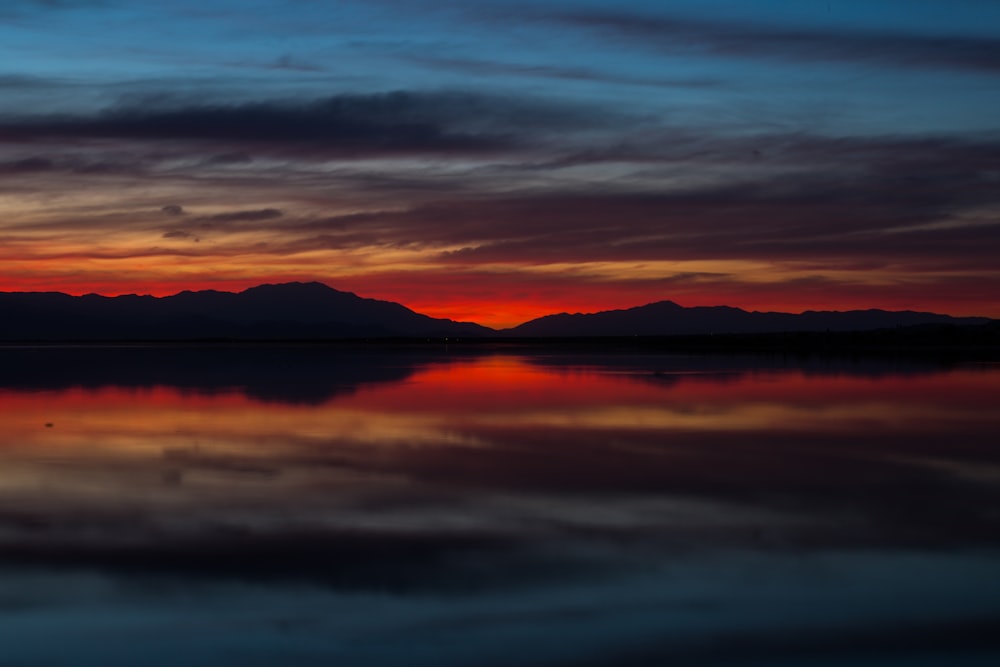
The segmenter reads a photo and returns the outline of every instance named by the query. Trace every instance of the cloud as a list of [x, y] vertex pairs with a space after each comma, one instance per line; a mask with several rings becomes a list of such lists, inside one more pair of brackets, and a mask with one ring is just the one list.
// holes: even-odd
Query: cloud
[[205, 164], [212, 165], [221, 165], [248, 164], [252, 162], [253, 158], [245, 152], [229, 152], [212, 155], [205, 159]]
[[20, 18], [34, 14], [56, 11], [98, 8], [105, 8], [111, 6], [115, 0], [4, 0], [0, 9], [0, 17], [9, 17]]
[[158, 161], [148, 156], [140, 156], [110, 152], [106, 153], [96, 152], [88, 154], [53, 152], [46, 154], [27, 155], [10, 160], [0, 162], [0, 173], [16, 174], [20, 173], [45, 172], [71, 174], [93, 175], [112, 174], [136, 176], [145, 172]]
[[933, 139], [828, 139], [820, 137], [791, 136], [766, 140], [768, 168], [747, 171], [741, 180], [678, 189], [671, 192], [562, 190], [548, 193], [434, 202], [402, 210], [338, 216], [291, 225], [304, 235], [296, 244], [344, 248], [418, 242], [423, 247], [448, 249], [440, 258], [453, 263], [515, 262], [519, 264], [568, 262], [715, 259], [873, 261], [961, 262], [988, 266], [1000, 246], [1000, 228], [994, 215], [1000, 204], [995, 173], [1000, 167], [996, 144]]
[[284, 54], [275, 60], [269, 67], [274, 69], [283, 70], [288, 70], [300, 72], [326, 72], [327, 68], [310, 63], [304, 62], [288, 54]]
[[248, 210], [222, 213], [204, 217], [203, 220], [214, 222], [236, 222], [247, 221], [249, 222], [271, 220], [282, 217], [284, 214], [282, 210], [271, 208], [267, 208], [256, 210]]
[[445, 58], [434, 56], [411, 56], [407, 60], [423, 63], [432, 67], [482, 76], [500, 75], [580, 81], [587, 81], [640, 86], [686, 88], [712, 88], [721, 85], [721, 79], [704, 77], [672, 78], [643, 77], [607, 72], [582, 67], [562, 66], [542, 64], [518, 63], [460, 58]]
[[[110, 539], [20, 542], [3, 541], [2, 565], [25, 564], [52, 569], [92, 568], [108, 572], [148, 575], [159, 574], [250, 581], [306, 581], [345, 590], [433, 591], [440, 593], [508, 587], [534, 577], [524, 570], [527, 559], [513, 557], [512, 553], [519, 545], [514, 538], [467, 533], [355, 530], [300, 530], [264, 532], [241, 526], [166, 540], [143, 524], [144, 517], [135, 516], [125, 523], [90, 515], [90, 530], [106, 533]], [[131, 533], [145, 533], [127, 544], [118, 543], [109, 537], [128, 523]], [[534, 567], [550, 577], [555, 574], [540, 556], [535, 555]], [[410, 566], [400, 567], [399, 555], [405, 553]], [[490, 564], [490, 576], [484, 577], [483, 564]], [[54, 534], [62, 527], [45, 527]]]
[[14, 90], [29, 89], [48, 88], [54, 83], [52, 80], [40, 77], [12, 74], [0, 75], [0, 89]]
[[7, 9], [33, 8], [54, 9], [68, 9], [80, 7], [97, 6], [106, 6], [109, 0], [6, 0], [4, 4]]
[[56, 166], [55, 162], [48, 158], [35, 156], [12, 161], [0, 163], [0, 173], [22, 173], [45, 172], [54, 170]]
[[811, 28], [788, 28], [742, 23], [675, 17], [660, 17], [620, 12], [590, 12], [582, 11], [548, 17], [552, 20], [603, 34], [619, 42], [647, 45], [667, 54], [765, 58], [795, 61], [821, 61], [875, 64], [904, 68], [927, 67], [976, 71], [989, 74], [1000, 74], [1000, 40], [968, 36], [929, 36], [870, 30], [827, 30]]
[[226, 144], [287, 145], [300, 149], [349, 151], [353, 153], [462, 152], [490, 152], [517, 146], [531, 130], [581, 127], [602, 122], [597, 115], [571, 106], [465, 93], [430, 93], [396, 92], [370, 95], [344, 94], [306, 103], [262, 102], [229, 105], [173, 106], [161, 99], [106, 110], [98, 115], [0, 119], [0, 139], [16, 141], [75, 138], [114, 138], [155, 141], [194, 140], [214, 141]]
[[[214, 213], [188, 216], [182, 230], [197, 236], [199, 224], [218, 227], [214, 252], [226, 257], [242, 250], [276, 257], [317, 250], [378, 252], [382, 249], [412, 252], [411, 261], [456, 267], [500, 263], [522, 266], [577, 263], [718, 260], [789, 262], [817, 268], [835, 266], [867, 273], [881, 267], [908, 265], [939, 270], [994, 266], [1000, 238], [996, 215], [1000, 207], [1000, 145], [996, 141], [935, 137], [829, 137], [797, 133], [733, 137], [698, 136], [692, 127], [649, 135], [645, 146], [636, 139], [541, 162], [511, 160], [454, 167], [383, 160], [376, 167], [342, 164], [335, 169], [310, 167], [305, 161], [241, 169], [238, 179], [219, 180], [213, 171], [199, 172], [205, 157], [183, 155], [178, 168], [157, 166], [141, 177], [182, 188], [188, 205], [204, 206]], [[32, 221], [31, 232], [72, 234], [86, 215]], [[598, 187], [590, 180], [573, 179], [574, 170], [606, 168], [625, 174]], [[27, 157], [6, 163], [8, 170], [47, 170], [66, 161]], [[112, 219], [89, 218], [88, 226], [112, 233], [139, 212]], [[722, 267], [686, 266], [666, 269], [660, 276], [730, 271]], [[159, 203], [142, 197], [132, 205], [148, 217]], [[179, 216], [185, 210], [177, 203], [160, 207], [161, 215]], [[255, 202], [257, 206], [227, 211], [227, 201]], [[43, 182], [66, 192], [65, 185], [47, 177]], [[323, 215], [324, 209], [353, 211], [343, 215]], [[289, 201], [287, 209], [267, 205]]]

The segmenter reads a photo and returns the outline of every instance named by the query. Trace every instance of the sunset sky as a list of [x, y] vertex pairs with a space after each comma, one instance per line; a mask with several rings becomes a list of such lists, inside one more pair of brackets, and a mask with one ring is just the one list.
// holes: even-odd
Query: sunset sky
[[269, 281], [319, 280], [335, 288], [399, 302], [426, 314], [506, 327], [549, 312], [625, 308], [667, 298], [688, 306], [724, 304], [759, 310], [890, 308], [1000, 317], [1000, 3], [993, 0], [410, 0], [4, 0], [0, 5], [0, 291], [167, 295], [186, 289], [238, 290]]

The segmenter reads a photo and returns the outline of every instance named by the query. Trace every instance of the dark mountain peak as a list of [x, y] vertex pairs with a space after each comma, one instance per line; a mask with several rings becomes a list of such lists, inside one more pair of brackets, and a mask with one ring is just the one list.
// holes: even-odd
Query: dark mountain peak
[[493, 333], [490, 329], [474, 324], [432, 318], [415, 312], [398, 303], [362, 298], [353, 293], [339, 291], [319, 282], [293, 282], [255, 286], [238, 293], [211, 290], [182, 292], [162, 298], [137, 296], [109, 297], [94, 295], [75, 297], [59, 293], [0, 294], [0, 340], [169, 340], [206, 338], [255, 339], [315, 339], [357, 337], [444, 337], [481, 336]]
[[576, 313], [563, 312], [542, 316], [531, 321], [533, 322], [543, 320], [584, 318], [597, 317], [613, 317], [619, 314], [639, 312], [640, 313], [660, 313], [683, 310], [685, 308], [672, 301], [666, 300], [654, 302], [627, 309], [614, 309], [601, 311], [590, 313], [574, 312]]
[[208, 289], [206, 290], [199, 290], [195, 291], [189, 290], [184, 290], [173, 296], [176, 297], [181, 296], [204, 295], [209, 295], [228, 294], [228, 293], [213, 289]]
[[816, 331], [861, 331], [929, 323], [950, 324], [980, 324], [986, 322], [986, 318], [955, 318], [945, 315], [907, 311], [894, 312], [877, 309], [846, 311], [807, 311], [801, 314], [749, 311], [729, 306], [706, 306], [684, 307], [670, 301], [660, 301], [624, 310], [614, 310], [585, 314], [547, 316], [527, 322], [508, 331], [513, 335], [550, 337], [696, 335], [726, 333], [770, 333]]
[[259, 307], [265, 307], [273, 313], [283, 313], [283, 317], [290, 317], [294, 319], [296, 313], [311, 312], [313, 318], [323, 312], [338, 311], [338, 317], [353, 319], [360, 314], [376, 316], [380, 321], [401, 317], [407, 318], [425, 317], [398, 303], [394, 302], [362, 297], [354, 293], [334, 289], [321, 282], [294, 282], [258, 285], [234, 295], [240, 302], [254, 304]]
[[619, 309], [611, 311], [603, 311], [606, 312], [625, 312], [629, 310], [635, 310], [649, 312], [671, 312], [683, 310], [685, 308], [674, 302], [669, 300], [664, 300], [650, 303], [630, 309]]
[[713, 306], [704, 306], [682, 307], [678, 306], [679, 311], [715, 312], [720, 313], [722, 312], [733, 313], [749, 314], [749, 311], [736, 307], [723, 305], [715, 305]]
[[272, 295], [329, 296], [335, 294], [345, 294], [356, 296], [352, 293], [339, 291], [323, 283], [316, 281], [305, 282], [293, 281], [284, 283], [267, 283], [249, 288], [239, 293], [245, 295]]

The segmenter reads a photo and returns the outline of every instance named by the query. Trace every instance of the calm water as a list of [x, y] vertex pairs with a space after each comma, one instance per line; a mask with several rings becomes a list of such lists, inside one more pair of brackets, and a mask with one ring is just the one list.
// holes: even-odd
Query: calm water
[[629, 354], [582, 355], [428, 349], [178, 348], [0, 349], [0, 665], [548, 665], [564, 666], [703, 665], [997, 665], [1000, 648], [1000, 367], [973, 365], [949, 368], [888, 362], [843, 363]]

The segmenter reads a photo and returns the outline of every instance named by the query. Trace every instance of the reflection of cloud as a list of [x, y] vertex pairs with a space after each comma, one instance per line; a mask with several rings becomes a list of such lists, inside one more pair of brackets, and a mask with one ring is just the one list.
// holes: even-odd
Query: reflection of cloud
[[1000, 465], [980, 461], [970, 462], [956, 461], [941, 457], [889, 456], [890, 460], [901, 465], [916, 467], [925, 467], [937, 473], [941, 472], [955, 476], [963, 481], [976, 482], [988, 485], [994, 485], [1000, 482]]
[[[302, 580], [329, 585], [340, 590], [369, 590], [407, 592], [426, 590], [443, 593], [526, 583], [522, 567], [531, 564], [553, 577], [559, 572], [554, 565], [545, 563], [540, 554], [526, 554], [519, 559], [516, 541], [486, 534], [361, 530], [281, 530], [269, 525], [267, 531], [258, 531], [249, 526], [218, 526], [214, 531], [203, 526], [194, 534], [152, 535], [137, 531], [135, 523], [111, 521], [103, 525], [99, 517], [92, 515], [83, 527], [100, 535], [100, 539], [31, 539], [20, 535], [16, 541], [1, 540], [0, 566], [29, 566], [46, 570], [91, 569], [122, 574], [187, 576], [193, 578], [239, 579], [258, 582], [270, 580]], [[127, 530], [132, 534], [125, 542], [114, 539], [115, 531]]]
[[317, 664], [347, 664], [368, 667], [411, 667], [416, 664], [462, 667], [475, 664], [603, 666], [720, 665], [807, 663], [834, 658], [847, 664], [886, 663], [915, 664], [937, 656], [982, 658], [985, 665], [998, 648], [991, 624], [998, 612], [993, 581], [997, 566], [986, 556], [943, 554], [914, 555], [878, 552], [861, 556], [833, 553], [814, 556], [740, 553], [694, 558], [678, 555], [623, 577], [603, 576], [498, 592], [481, 590], [469, 595], [392, 595], [397, 589], [340, 592], [268, 581], [266, 586], [222, 584], [180, 578], [99, 578], [83, 574], [19, 569], [0, 575], [7, 605], [0, 634], [9, 657], [37, 664], [106, 663], [109, 645], [125, 663], [150, 665], [175, 664], [177, 655], [194, 656], [211, 665], [232, 662], [236, 645], [247, 651], [239, 659], [243, 665], [302, 664], [304, 654]]
[[[198, 549], [218, 550], [218, 563], [206, 565], [205, 576], [223, 576], [224, 534], [264, 553], [303, 549], [306, 542], [334, 552], [355, 532], [390, 551], [421, 535], [430, 560], [401, 575], [410, 587], [425, 573], [432, 588], [438, 570], [483, 538], [463, 567], [522, 558], [545, 572], [554, 548], [583, 541], [599, 553], [629, 539], [656, 553], [663, 545], [682, 544], [688, 549], [761, 548], [800, 550], [911, 545], [992, 545], [996, 485], [970, 483], [953, 473], [992, 460], [995, 423], [988, 408], [994, 376], [980, 373], [878, 375], [776, 371], [743, 374], [722, 383], [689, 371], [665, 386], [623, 370], [641, 361], [630, 354], [604, 368], [595, 359], [547, 368], [510, 356], [473, 356], [448, 363], [417, 361], [408, 355], [360, 356], [365, 369], [403, 364], [404, 374], [358, 383], [354, 392], [328, 396], [326, 403], [256, 402], [240, 391], [170, 389], [138, 378], [162, 373], [150, 360], [187, 358], [204, 371], [223, 372], [229, 367], [202, 363], [194, 348], [173, 348], [144, 356], [89, 350], [86, 357], [45, 349], [62, 368], [90, 360], [146, 359], [144, 364], [113, 364], [141, 370], [128, 390], [113, 387], [40, 392], [8, 389], [2, 403], [4, 465], [0, 493], [18, 508], [0, 516], [0, 536], [16, 547], [8, 557], [74, 567], [84, 562], [114, 570], [128, 555], [143, 560], [164, 541], [180, 563], [193, 562]], [[352, 358], [304, 347], [280, 352], [255, 349], [255, 372], [305, 359], [325, 375]], [[296, 555], [287, 564], [249, 565], [245, 576], [325, 578], [318, 559], [305, 567]], [[497, 563], [497, 578], [481, 584], [511, 585], [511, 569]], [[361, 551], [358, 562], [339, 560], [346, 572], [379, 555]], [[52, 490], [43, 499], [31, 493], [40, 485]], [[167, 557], [154, 561], [156, 571], [169, 569]], [[665, 359], [652, 354], [643, 365]]]
[[483, 415], [476, 422], [485, 426], [518, 428], [541, 427], [591, 430], [632, 431], [670, 430], [750, 433], [756, 431], [776, 432], [785, 431], [802, 432], [821, 419], [832, 431], [854, 432], [861, 423], [876, 423], [891, 428], [922, 418], [931, 420], [953, 416], [953, 408], [935, 408], [925, 405], [903, 408], [892, 402], [876, 402], [860, 405], [807, 406], [748, 401], [740, 405], [720, 407], [681, 402], [675, 405], [610, 405], [556, 413], [528, 410], [515, 414]]

